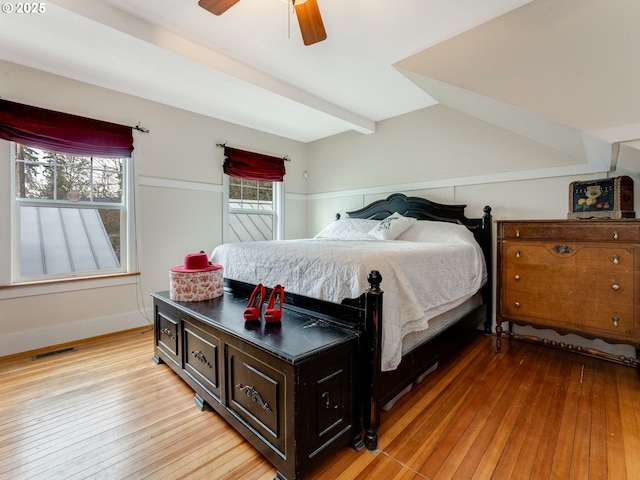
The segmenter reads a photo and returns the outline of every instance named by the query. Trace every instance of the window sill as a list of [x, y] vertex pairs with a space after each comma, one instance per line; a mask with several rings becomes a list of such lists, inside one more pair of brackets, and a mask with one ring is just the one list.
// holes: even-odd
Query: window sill
[[131, 273], [129, 274], [123, 274], [67, 279], [19, 283], [11, 285], [0, 286], [0, 300], [38, 295], [59, 293], [90, 289], [134, 284], [138, 282], [139, 273]]

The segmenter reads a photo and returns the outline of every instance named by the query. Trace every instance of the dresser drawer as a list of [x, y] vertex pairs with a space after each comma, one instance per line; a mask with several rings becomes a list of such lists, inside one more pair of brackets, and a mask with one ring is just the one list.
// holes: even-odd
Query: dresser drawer
[[219, 338], [212, 333], [206, 332], [190, 322], [184, 321], [184, 371], [217, 400], [220, 401], [221, 396], [220, 373], [221, 344]]
[[589, 332], [593, 334], [602, 334], [610, 338], [622, 339], [627, 338], [632, 339], [637, 335], [634, 329], [634, 305], [630, 303], [614, 303], [601, 301], [595, 298], [589, 299], [553, 294], [546, 292], [526, 292], [515, 289], [505, 289], [501, 301], [501, 315], [513, 320], [551, 328], [559, 328]]
[[555, 269], [549, 274], [556, 274], [561, 269], [569, 269], [582, 272], [588, 275], [592, 272], [605, 270], [613, 274], [624, 272], [633, 272], [635, 268], [635, 259], [636, 249], [627, 245], [603, 244], [595, 244], [575, 242], [544, 242], [504, 241], [502, 248], [502, 264], [516, 269], [528, 265], [532, 265]]
[[552, 240], [621, 242], [640, 242], [640, 226], [635, 222], [618, 222], [607, 220], [599, 222], [585, 222], [577, 220], [563, 222], [544, 222], [502, 223], [500, 232], [502, 239], [537, 240], [554, 239]]
[[[522, 298], [536, 297], [543, 306], [546, 302], [544, 297], [562, 297], [568, 301], [585, 302], [591, 301], [625, 305], [634, 305], [633, 275], [629, 273], [623, 273], [615, 276], [609, 275], [605, 272], [597, 272], [593, 277], [584, 275], [579, 271], [562, 270], [554, 274], [547, 269], [534, 266], [524, 269], [512, 269], [507, 267], [504, 271], [503, 290], [507, 293], [519, 292]], [[557, 311], [550, 311], [548, 315], [558, 315]], [[587, 307], [577, 305], [582, 309]]]

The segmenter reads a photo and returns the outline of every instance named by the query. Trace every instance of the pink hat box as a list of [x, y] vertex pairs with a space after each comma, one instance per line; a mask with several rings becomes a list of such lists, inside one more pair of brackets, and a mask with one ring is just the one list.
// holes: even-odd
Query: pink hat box
[[207, 300], [218, 297], [223, 296], [223, 269], [221, 265], [211, 265], [205, 253], [200, 253], [198, 254], [190, 254], [185, 257], [184, 265], [170, 269], [170, 299], [173, 301], [182, 301], [186, 302]]

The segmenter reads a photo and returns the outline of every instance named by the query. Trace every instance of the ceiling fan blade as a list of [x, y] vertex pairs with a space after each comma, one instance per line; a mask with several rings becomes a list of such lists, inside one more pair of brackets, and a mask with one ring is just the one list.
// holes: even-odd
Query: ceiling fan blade
[[198, 5], [203, 8], [216, 15], [220, 15], [237, 3], [240, 0], [199, 0]]
[[308, 0], [301, 4], [295, 4], [295, 9], [303, 39], [304, 44], [308, 46], [321, 41], [325, 40], [327, 36], [321, 16], [319, 8], [316, 0]]

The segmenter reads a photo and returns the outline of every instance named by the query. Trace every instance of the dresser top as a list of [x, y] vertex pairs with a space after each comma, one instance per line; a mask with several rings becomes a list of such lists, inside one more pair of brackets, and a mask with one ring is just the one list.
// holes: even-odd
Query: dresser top
[[358, 336], [356, 332], [345, 328], [341, 328], [325, 320], [320, 319], [312, 315], [283, 309], [281, 323], [266, 323], [262, 320], [258, 322], [245, 322], [243, 315], [248, 299], [234, 296], [227, 291], [220, 297], [209, 300], [193, 302], [184, 302], [172, 301], [168, 291], [151, 294], [155, 299], [173, 307], [202, 322], [246, 341], [257, 347], [267, 351], [290, 363], [297, 363], [314, 354], [354, 339]]
[[570, 219], [566, 220], [518, 220], [498, 221], [498, 239], [514, 240], [558, 239], [576, 241], [640, 242], [640, 220], [636, 219]]

